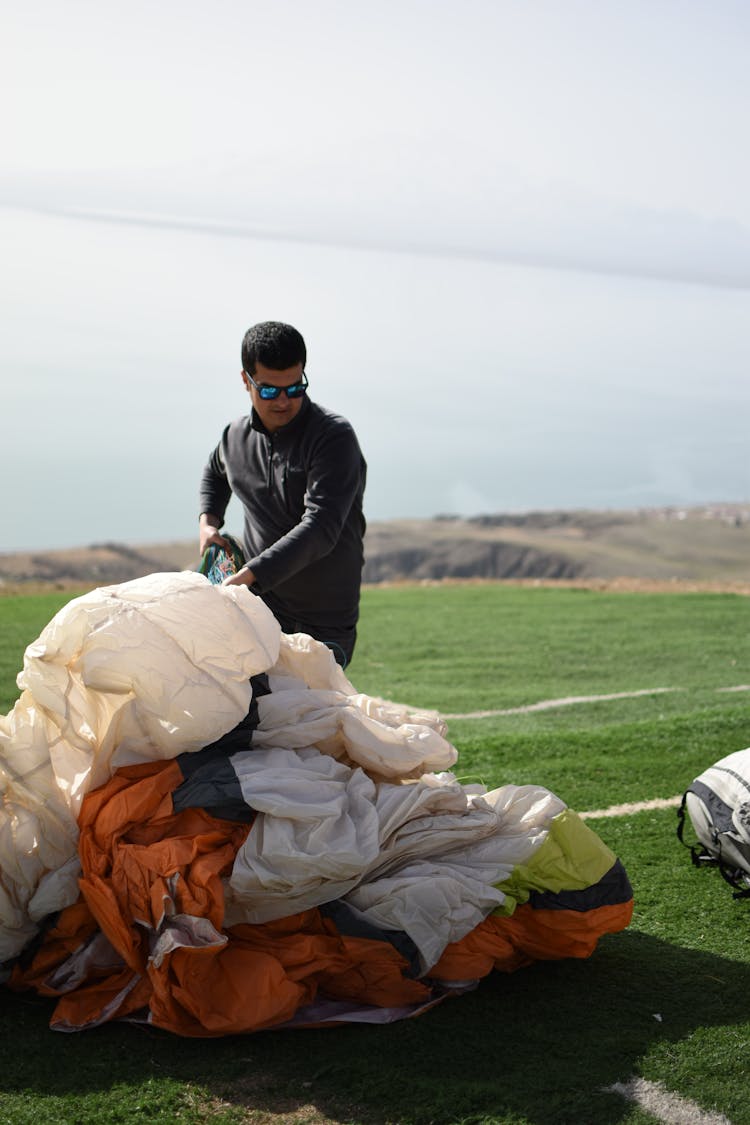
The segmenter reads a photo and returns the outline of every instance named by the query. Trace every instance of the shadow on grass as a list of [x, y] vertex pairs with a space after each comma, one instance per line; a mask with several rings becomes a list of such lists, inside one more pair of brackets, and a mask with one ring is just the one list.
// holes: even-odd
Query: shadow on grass
[[382, 1027], [350, 1025], [336, 1028], [270, 1032], [215, 1040], [184, 1040], [150, 1029], [118, 1025], [66, 1037], [46, 1029], [52, 1006], [39, 999], [2, 993], [1, 1029], [5, 1092], [30, 1091], [42, 1096], [78, 1095], [153, 1080], [188, 1082], [203, 1089], [210, 1102], [288, 1117], [308, 1105], [330, 1121], [383, 1122], [528, 1122], [532, 1125], [617, 1123], [631, 1110], [621, 1098], [604, 1089], [637, 1073], [640, 1061], [653, 1045], [678, 1042], [695, 1030], [747, 1021], [750, 965], [676, 946], [632, 930], [603, 940], [590, 961], [541, 964], [508, 976], [493, 973], [475, 992], [448, 1001], [420, 1018]]

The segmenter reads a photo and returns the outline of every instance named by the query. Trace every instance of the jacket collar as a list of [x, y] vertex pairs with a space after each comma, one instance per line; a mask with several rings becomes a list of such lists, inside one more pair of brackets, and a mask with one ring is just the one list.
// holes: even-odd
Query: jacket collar
[[253, 406], [251, 414], [251, 428], [273, 439], [292, 436], [306, 425], [312, 403], [305, 393], [300, 410], [290, 422], [272, 433], [268, 431]]

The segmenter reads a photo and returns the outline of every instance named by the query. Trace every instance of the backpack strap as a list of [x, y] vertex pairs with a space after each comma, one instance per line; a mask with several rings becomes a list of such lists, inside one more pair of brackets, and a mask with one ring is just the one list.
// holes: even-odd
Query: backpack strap
[[684, 838], [685, 824], [687, 819], [686, 804], [689, 789], [683, 795], [681, 803], [677, 811], [678, 823], [676, 833], [679, 840], [690, 851], [691, 861], [694, 867], [703, 867], [710, 866], [717, 867], [722, 877], [733, 889], [733, 898], [737, 900], [750, 898], [750, 886], [738, 868], [729, 866], [718, 856], [712, 855], [706, 851], [700, 843], [688, 844]]
[[742, 878], [739, 869], [729, 867], [720, 860], [718, 860], [717, 865], [722, 878], [734, 889], [732, 897], [736, 900], [750, 898], [750, 887]]
[[684, 840], [684, 831], [687, 818], [686, 807], [687, 795], [690, 790], [686, 790], [683, 795], [681, 803], [677, 811], [678, 823], [676, 832], [680, 843], [690, 851], [691, 861], [694, 867], [713, 866], [720, 866], [719, 861], [704, 849], [703, 845], [699, 843], [689, 844]]
[[676, 832], [679, 840], [684, 846], [688, 847], [691, 846], [687, 844], [684, 839], [684, 834], [686, 815], [686, 810], [687, 790], [683, 794], [680, 806], [677, 810], [678, 823]]

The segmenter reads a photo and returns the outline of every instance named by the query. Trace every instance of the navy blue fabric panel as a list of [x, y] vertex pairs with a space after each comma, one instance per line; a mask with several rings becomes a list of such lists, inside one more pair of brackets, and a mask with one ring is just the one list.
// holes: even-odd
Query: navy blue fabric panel
[[622, 864], [618, 859], [611, 869], [595, 884], [585, 889], [556, 892], [545, 892], [531, 891], [529, 902], [534, 909], [573, 910], [579, 912], [585, 912], [604, 906], [621, 904], [630, 900], [633, 896], [632, 887]]

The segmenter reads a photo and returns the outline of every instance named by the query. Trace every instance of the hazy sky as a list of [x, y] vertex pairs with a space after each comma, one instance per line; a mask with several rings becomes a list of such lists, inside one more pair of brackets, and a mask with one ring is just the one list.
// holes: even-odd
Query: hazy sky
[[0, 58], [0, 90], [4, 113], [0, 202], [97, 212], [124, 212], [324, 240], [471, 252], [744, 286], [750, 284], [750, 149], [746, 136], [750, 101], [750, 5], [744, 0], [521, 0], [216, 0], [127, 0], [34, 0], [6, 11]]
[[3, 141], [0, 150], [0, 480], [5, 480], [0, 549], [184, 536], [194, 532], [199, 472], [225, 421], [248, 407], [238, 374], [239, 341], [254, 319], [283, 319], [298, 324], [308, 340], [312, 394], [353, 421], [369, 461], [369, 518], [557, 507], [699, 503], [750, 498], [747, 428], [750, 354], [750, 0], [236, 0], [31, 0], [5, 7], [0, 53]]

